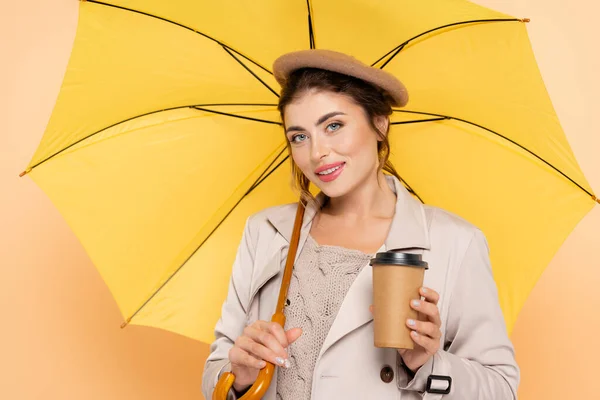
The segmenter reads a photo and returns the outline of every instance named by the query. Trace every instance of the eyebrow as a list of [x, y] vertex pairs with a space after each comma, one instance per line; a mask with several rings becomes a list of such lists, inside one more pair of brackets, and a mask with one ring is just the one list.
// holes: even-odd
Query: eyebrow
[[[334, 116], [341, 115], [346, 115], [346, 114], [340, 111], [335, 111], [326, 114], [319, 118], [315, 124], [315, 127], [319, 125], [328, 119]], [[292, 131], [301, 131], [305, 129], [299, 126], [291, 126], [286, 129], [286, 134]]]

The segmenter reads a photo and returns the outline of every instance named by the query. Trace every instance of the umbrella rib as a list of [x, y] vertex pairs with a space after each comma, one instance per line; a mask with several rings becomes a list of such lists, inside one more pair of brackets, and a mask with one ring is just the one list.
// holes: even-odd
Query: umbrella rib
[[400, 176], [400, 181], [403, 182], [409, 192], [415, 195], [422, 204], [426, 204], [425, 203], [422, 199], [416, 192], [408, 183], [405, 179], [398, 174], [399, 178]]
[[448, 24], [438, 27], [429, 30], [419, 34], [407, 40], [398, 46], [394, 48], [370, 65], [375, 66], [379, 62], [392, 53], [395, 52], [379, 69], [383, 69], [397, 54], [404, 49], [406, 45], [420, 37], [435, 31], [454, 26], [472, 24], [484, 22], [528, 22], [528, 19], [520, 19], [515, 18], [511, 19], [484, 19], [464, 21]]
[[274, 121], [263, 120], [249, 117], [238, 116], [234, 114], [224, 113], [202, 108], [202, 107], [215, 106], [276, 106], [276, 104], [262, 103], [209, 103], [211, 104], [189, 105], [173, 107], [157, 110], [131, 117], [108, 126], [90, 134], [73, 143], [51, 155], [22, 172], [19, 176], [22, 177], [38, 166], [83, 141], [93, 136], [113, 127], [126, 122], [149, 115], [172, 110], [188, 108], [196, 109], [213, 113], [218, 114], [246, 119], [258, 122], [281, 125], [281, 123]]
[[265, 123], [269, 124], [282, 125], [280, 122], [260, 119], [228, 113], [207, 109], [197, 106], [192, 106], [191, 108], [216, 114], [221, 115], [248, 120], [252, 121]]
[[173, 24], [189, 30], [217, 43], [218, 44], [231, 50], [263, 70], [271, 75], [273, 73], [268, 69], [244, 54], [219, 40], [208, 35], [195, 29], [177, 22], [161, 17], [141, 11], [122, 6], [106, 3], [100, 1], [92, 0], [86, 0], [86, 2], [115, 8], [136, 13], [161, 20], [165, 22]]
[[243, 195], [211, 231], [202, 241], [197, 247], [159, 288], [155, 290], [155, 292], [121, 325], [121, 328], [125, 328], [131, 321], [153, 298], [186, 264], [193, 256], [221, 225], [247, 195], [261, 183], [274, 171], [287, 160], [289, 156], [287, 156], [279, 163], [263, 178], [261, 178], [281, 155], [286, 148], [284, 147], [261, 174], [246, 193]]
[[[426, 115], [440, 117], [440, 118], [431, 119], [431, 121], [451, 119], [475, 126], [491, 133], [515, 145], [538, 159], [567, 179], [594, 199], [595, 199], [595, 195], [591, 193], [571, 178], [550, 163], [532, 151], [521, 145], [515, 141], [493, 130], [471, 121], [456, 117], [433, 113], [424, 112], [407, 110], [402, 110], [394, 109], [394, 112]], [[423, 122], [427, 120], [418, 120], [414, 122]], [[409, 123], [412, 121], [408, 121], [404, 123]], [[391, 124], [397, 124], [396, 122]]]
[[235, 60], [246, 70], [263, 85], [271, 92], [277, 97], [279, 98], [279, 94], [265, 82], [259, 77], [242, 62], [236, 57], [232, 54], [232, 53], [227, 47], [223, 46], [223, 49]]
[[315, 39], [314, 29], [312, 16], [313, 14], [312, 10], [312, 6], [310, 0], [306, 1], [308, 13], [308, 21], [309, 39], [309, 43], [310, 49], [314, 49], [316, 48]]
[[249, 195], [249, 194], [265, 180], [280, 166], [289, 158], [289, 154], [282, 160], [271, 170], [265, 175], [267, 176], [262, 177], [269, 169], [275, 162], [283, 153], [286, 149], [288, 147], [284, 147], [280, 153], [276, 156], [265, 170], [257, 180], [249, 189], [244, 195], [245, 196]]
[[417, 120], [405, 121], [391, 122], [391, 125], [395, 125], [410, 124], [415, 123], [428, 122], [446, 120], [451, 118], [447, 117], [440, 117], [438, 118], [425, 119]]

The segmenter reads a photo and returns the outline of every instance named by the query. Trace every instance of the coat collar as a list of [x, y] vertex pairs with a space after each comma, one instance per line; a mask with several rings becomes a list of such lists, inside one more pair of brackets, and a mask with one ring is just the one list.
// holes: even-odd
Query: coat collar
[[[389, 175], [385, 175], [386, 181], [396, 195], [396, 204], [395, 213], [384, 245], [386, 250], [411, 248], [430, 249], [430, 241], [424, 208], [420, 201], [413, 197], [396, 177]], [[289, 243], [291, 237], [296, 209], [296, 204], [291, 207], [273, 207], [267, 214], [267, 218], [274, 227], [285, 239]], [[308, 205], [303, 219], [301, 241], [309, 228], [318, 209]], [[320, 202], [324, 199], [324, 195], [321, 191], [316, 197]]]

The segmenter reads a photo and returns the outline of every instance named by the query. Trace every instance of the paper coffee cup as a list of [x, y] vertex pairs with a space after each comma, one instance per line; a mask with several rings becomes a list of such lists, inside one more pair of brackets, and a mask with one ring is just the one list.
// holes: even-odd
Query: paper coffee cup
[[382, 348], [413, 349], [414, 343], [410, 335], [410, 330], [406, 324], [407, 319], [417, 319], [417, 312], [410, 307], [410, 301], [421, 297], [419, 291], [423, 284], [425, 270], [429, 268], [427, 262], [423, 261], [421, 254], [414, 254], [391, 250], [377, 254], [370, 262], [373, 267], [374, 342], [374, 346]]

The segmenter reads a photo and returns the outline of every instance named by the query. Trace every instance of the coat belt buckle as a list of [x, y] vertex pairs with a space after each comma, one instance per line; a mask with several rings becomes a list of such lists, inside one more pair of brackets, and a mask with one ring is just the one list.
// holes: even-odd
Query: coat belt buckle
[[[427, 381], [426, 392], [430, 393], [439, 394], [449, 394], [451, 389], [452, 379], [450, 376], [434, 375], [429, 375]], [[440, 387], [440, 381], [444, 381], [447, 382], [447, 387]], [[436, 387], [432, 387], [433, 383]]]

